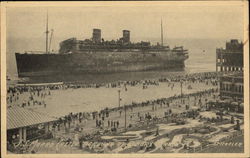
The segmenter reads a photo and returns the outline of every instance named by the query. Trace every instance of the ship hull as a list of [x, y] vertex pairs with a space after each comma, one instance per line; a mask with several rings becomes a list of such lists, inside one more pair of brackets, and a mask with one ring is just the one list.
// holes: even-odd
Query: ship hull
[[149, 52], [145, 53], [137, 52], [93, 52], [83, 53], [61, 54], [23, 54], [15, 53], [17, 66], [18, 76], [21, 77], [46, 76], [74, 74], [81, 75], [87, 74], [91, 74], [127, 72], [139, 71], [158, 70], [166, 69], [167, 70], [180, 69], [185, 67], [184, 61], [189, 57], [183, 55], [179, 55], [170, 51], [168, 52]]

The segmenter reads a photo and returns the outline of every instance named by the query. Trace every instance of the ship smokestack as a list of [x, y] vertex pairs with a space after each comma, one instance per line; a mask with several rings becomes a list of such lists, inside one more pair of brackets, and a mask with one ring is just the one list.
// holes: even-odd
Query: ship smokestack
[[101, 42], [101, 29], [93, 29], [92, 39], [94, 41], [92, 42], [99, 43]]
[[123, 42], [125, 43], [129, 43], [130, 41], [130, 31], [128, 30], [123, 30]]

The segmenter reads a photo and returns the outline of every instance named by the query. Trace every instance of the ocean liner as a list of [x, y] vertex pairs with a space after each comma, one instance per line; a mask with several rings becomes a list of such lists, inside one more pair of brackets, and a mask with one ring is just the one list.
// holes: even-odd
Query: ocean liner
[[115, 40], [108, 41], [101, 38], [101, 29], [93, 29], [92, 39], [78, 40], [76, 38], [72, 38], [65, 40], [60, 43], [60, 48], [58, 53], [52, 53], [50, 49], [48, 25], [48, 17], [47, 15], [46, 36], [46, 52], [38, 54], [33, 52], [15, 53], [18, 76], [21, 77], [44, 76], [67, 74], [77, 74], [83, 75], [87, 73], [110, 73], [134, 71], [141, 71], [166, 69], [167, 70], [184, 68], [185, 64], [184, 62], [188, 57], [188, 50], [185, 50], [182, 46], [171, 49], [167, 46], [163, 45], [163, 33], [162, 22], [161, 25], [161, 44], [151, 45], [150, 42], [144, 42], [132, 43], [130, 40], [130, 30], [123, 30], [123, 37], [115, 41]]

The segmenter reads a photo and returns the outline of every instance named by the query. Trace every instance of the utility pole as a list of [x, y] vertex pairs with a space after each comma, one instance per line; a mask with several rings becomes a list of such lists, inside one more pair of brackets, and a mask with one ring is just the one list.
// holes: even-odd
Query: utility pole
[[126, 105], [124, 105], [125, 118], [125, 131], [127, 126], [126, 125]]
[[182, 89], [183, 85], [182, 87], [183, 84], [183, 81], [179, 82], [181, 83], [181, 98], [183, 94]]
[[51, 29], [51, 33], [49, 45], [48, 52], [50, 52], [51, 44], [53, 35], [53, 31], [55, 30]]
[[[125, 121], [125, 131], [127, 126], [126, 123], [127, 125], [126, 118], [126, 105], [124, 105], [124, 115], [125, 119], [124, 117]], [[121, 91], [119, 89], [118, 92], [118, 104], [120, 108], [120, 103], [121, 99], [120, 95]]]
[[120, 93], [122, 91], [118, 90], [118, 104], [120, 108], [120, 100], [121, 102]]

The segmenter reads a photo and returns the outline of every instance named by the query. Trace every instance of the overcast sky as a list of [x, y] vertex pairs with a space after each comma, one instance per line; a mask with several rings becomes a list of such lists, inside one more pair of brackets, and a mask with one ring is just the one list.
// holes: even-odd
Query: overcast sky
[[55, 30], [54, 35], [59, 38], [65, 38], [76, 37], [80, 39], [90, 38], [92, 33], [92, 28], [100, 28], [102, 31], [102, 37], [105, 39], [116, 39], [122, 36], [122, 30], [127, 29], [131, 31], [131, 39], [144, 38], [160, 38], [160, 23], [162, 18], [164, 31], [164, 37], [169, 38], [213, 38], [230, 39], [235, 38], [242, 39], [243, 29], [243, 3], [239, 1], [239, 3], [227, 1], [229, 2], [224, 2], [219, 5], [215, 5], [215, 2], [206, 3], [196, 2], [196, 4], [192, 4], [184, 2], [179, 3], [155, 2], [147, 2], [144, 6], [141, 2], [138, 6], [135, 2], [128, 5], [121, 3], [112, 6], [107, 2], [105, 6], [96, 5], [98, 2], [85, 6], [84, 3], [75, 7], [72, 6], [56, 7], [7, 7], [7, 38], [44, 38], [46, 19], [46, 10], [48, 8], [49, 18], [49, 28]]

